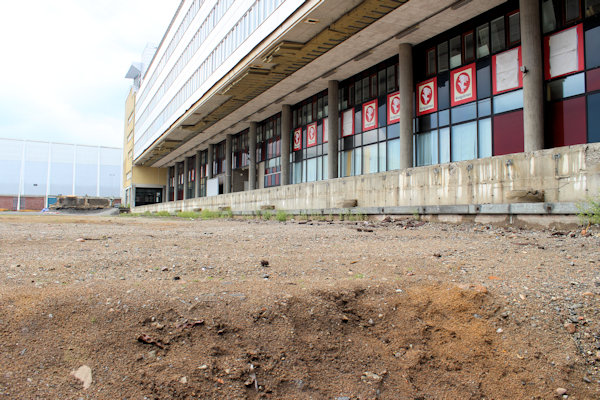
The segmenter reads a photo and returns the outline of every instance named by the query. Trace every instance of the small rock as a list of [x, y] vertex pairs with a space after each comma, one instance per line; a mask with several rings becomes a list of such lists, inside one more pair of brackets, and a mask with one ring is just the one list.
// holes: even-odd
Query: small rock
[[583, 381], [587, 383], [591, 383], [591, 380], [586, 376], [584, 376], [583, 379]]
[[260, 262], [262, 267], [269, 267], [269, 261], [267, 260], [261, 260]]
[[80, 238], [76, 239], [76, 242], [85, 242], [85, 239], [83, 238]]
[[590, 292], [586, 292], [582, 293], [582, 296], [587, 297], [595, 296], [594, 295], [594, 293]]
[[164, 272], [169, 271], [169, 268], [165, 266], [161, 268], [161, 272], [162, 271]]
[[184, 376], [178, 381], [183, 384], [187, 384], [188, 380], [186, 376]]
[[203, 370], [209, 369], [207, 368], [209, 367], [205, 364], [204, 364], [200, 366], [199, 365], [198, 369]]
[[83, 383], [83, 387], [84, 389], [88, 389], [91, 385], [92, 381], [92, 372], [90, 367], [86, 365], [82, 365], [79, 369], [75, 371], [75, 370], [71, 372], [71, 375], [82, 382]]
[[174, 279], [172, 280], [176, 280], [175, 281], [182, 279], [178, 276], [176, 276], [172, 278]]
[[362, 381], [368, 381], [379, 382], [383, 379], [382, 378], [381, 376], [371, 372], [367, 371], [368, 372], [364, 372], [362, 377], [361, 378]]
[[495, 331], [500, 334], [501, 333], [503, 333], [503, 329], [501, 328], [499, 328]]
[[572, 323], [566, 323], [564, 326], [564, 327], [567, 331], [570, 334], [574, 334], [576, 331], [576, 326]]
[[559, 396], [565, 395], [567, 393], [567, 389], [563, 388], [557, 388], [555, 391], [556, 395]]
[[369, 319], [368, 322], [369, 325], [372, 326], [375, 324], [373, 320], [374, 319]]
[[263, 274], [263, 279], [269, 279], [269, 275], [267, 274]]

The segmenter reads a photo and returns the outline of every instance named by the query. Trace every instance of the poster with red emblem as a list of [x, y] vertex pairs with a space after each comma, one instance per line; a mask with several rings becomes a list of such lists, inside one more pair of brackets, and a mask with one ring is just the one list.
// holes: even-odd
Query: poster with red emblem
[[476, 100], [476, 71], [475, 63], [471, 64], [453, 71], [452, 70], [450, 79], [451, 83], [451, 106], [455, 106]]
[[376, 99], [363, 104], [362, 111], [362, 128], [363, 132], [377, 128], [378, 124], [378, 103]]
[[308, 125], [307, 126], [307, 148], [317, 145], [317, 122], [314, 122]]
[[293, 137], [293, 151], [297, 151], [302, 149], [302, 128], [298, 128], [294, 130]]
[[417, 91], [418, 101], [417, 116], [429, 114], [437, 111], [437, 78], [432, 78], [417, 85]]
[[400, 97], [399, 92], [388, 94], [387, 101], [387, 121], [388, 125], [391, 124], [396, 123], [400, 121]]

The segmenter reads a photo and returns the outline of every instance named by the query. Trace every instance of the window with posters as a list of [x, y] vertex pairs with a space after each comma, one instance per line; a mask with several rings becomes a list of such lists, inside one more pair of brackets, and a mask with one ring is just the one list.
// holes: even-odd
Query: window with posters
[[291, 156], [291, 173], [290, 182], [295, 183], [308, 182], [327, 179], [327, 126], [328, 104], [327, 91], [323, 91], [299, 103], [292, 107], [292, 114], [293, 130], [291, 140], [292, 151]]
[[[522, 121], [522, 59], [520, 47], [520, 16], [517, 0], [507, 2], [472, 20], [464, 23], [420, 45], [415, 48], [416, 112], [414, 150], [416, 166], [472, 159], [506, 153], [522, 151], [523, 133], [517, 121]], [[511, 127], [511, 134], [493, 135], [495, 127]], [[437, 73], [431, 76], [431, 59], [436, 61]], [[436, 51], [435, 57], [430, 53]]]
[[281, 114], [279, 113], [258, 123], [257, 126], [257, 138], [256, 155], [257, 163], [264, 163], [264, 172], [263, 187], [271, 187], [280, 185], [281, 177], [281, 166], [280, 162], [281, 148]]

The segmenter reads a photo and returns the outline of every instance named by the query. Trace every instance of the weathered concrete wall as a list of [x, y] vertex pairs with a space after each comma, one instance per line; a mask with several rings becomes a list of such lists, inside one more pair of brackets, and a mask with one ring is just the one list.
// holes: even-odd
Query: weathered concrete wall
[[600, 144], [596, 143], [543, 150], [530, 153], [523, 153], [380, 173], [272, 188], [144, 206], [135, 208], [135, 212], [207, 209], [215, 210], [227, 207], [234, 211], [253, 212], [266, 205], [272, 205], [279, 210], [313, 210], [342, 208], [344, 201], [355, 199], [359, 208], [388, 207], [451, 206], [520, 203], [531, 203], [531, 196], [522, 196], [531, 194], [541, 202], [556, 203], [575, 203], [600, 193]]

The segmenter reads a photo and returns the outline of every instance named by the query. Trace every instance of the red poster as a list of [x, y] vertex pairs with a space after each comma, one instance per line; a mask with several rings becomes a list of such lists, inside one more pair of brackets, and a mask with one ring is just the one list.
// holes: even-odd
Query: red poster
[[523, 76], [521, 70], [522, 63], [521, 46], [509, 50], [492, 56], [492, 75], [493, 91], [494, 95], [508, 91], [520, 88], [523, 86]]
[[307, 126], [307, 148], [317, 145], [317, 122], [314, 122], [308, 125]]
[[388, 125], [395, 123], [400, 121], [400, 96], [399, 92], [388, 94], [387, 101], [387, 121]]
[[368, 102], [363, 104], [362, 111], [362, 128], [363, 132], [377, 128], [378, 124], [378, 105], [377, 99]]
[[421, 83], [417, 84], [417, 91], [418, 101], [417, 116], [429, 114], [437, 111], [437, 78], [433, 78], [428, 80]]
[[302, 149], [302, 129], [301, 127], [294, 130], [293, 139], [293, 151], [297, 151]]
[[451, 86], [451, 107], [477, 100], [476, 99], [476, 67], [474, 63], [468, 65], [452, 71], [450, 76]]

